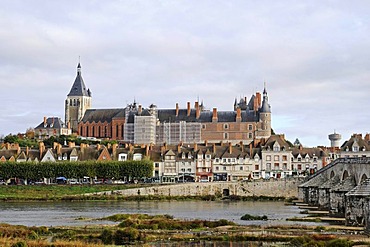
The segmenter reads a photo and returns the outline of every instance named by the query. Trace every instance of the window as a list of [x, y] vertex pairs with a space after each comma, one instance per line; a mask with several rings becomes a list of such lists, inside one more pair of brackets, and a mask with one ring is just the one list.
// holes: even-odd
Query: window
[[302, 169], [302, 165], [300, 164], [298, 164], [297, 167], [298, 170], [301, 170]]
[[217, 167], [216, 165], [216, 171], [220, 170], [219, 169], [218, 165]]
[[277, 152], [280, 151], [280, 147], [278, 146], [274, 146], [273, 149], [273, 151]]
[[155, 167], [158, 168], [159, 168], [159, 163], [155, 163]]
[[267, 163], [266, 166], [266, 170], [271, 170], [271, 163]]
[[271, 155], [267, 155], [266, 157], [266, 161], [271, 161]]
[[226, 167], [224, 165], [223, 170], [226, 171]]
[[283, 161], [287, 161], [287, 155], [283, 155], [282, 158]]
[[224, 139], [228, 139], [229, 138], [228, 133], [224, 133]]
[[253, 138], [253, 134], [252, 133], [248, 133], [248, 138], [251, 139]]
[[206, 125], [204, 124], [202, 124], [202, 129], [206, 129]]
[[279, 163], [274, 163], [274, 169], [277, 170], [279, 169]]
[[228, 129], [229, 127], [229, 125], [227, 124], [225, 124], [223, 125], [224, 129]]
[[248, 126], [248, 130], [252, 130], [252, 125], [250, 123]]
[[352, 149], [353, 152], [359, 152], [359, 147], [357, 146], [353, 146]]
[[255, 170], [259, 170], [259, 165], [255, 165]]
[[274, 155], [274, 161], [279, 161], [279, 156], [278, 155]]
[[242, 171], [243, 170], [243, 166], [240, 166], [240, 170]]

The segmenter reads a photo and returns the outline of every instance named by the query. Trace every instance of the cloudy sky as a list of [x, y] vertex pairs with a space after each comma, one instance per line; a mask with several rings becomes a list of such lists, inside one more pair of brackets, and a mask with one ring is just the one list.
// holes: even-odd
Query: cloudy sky
[[265, 80], [272, 110], [272, 126], [276, 133], [284, 133], [289, 141], [298, 138], [304, 146], [330, 145], [327, 135], [335, 131], [342, 134], [343, 140], [348, 139], [352, 133], [365, 133], [369, 132], [370, 76], [370, 28], [369, 17], [370, 1], [250, 1], [186, 0], [180, 1], [133, 0], [111, 1], [75, 0], [54, 1], [22, 0], [2, 0], [0, 11], [0, 83], [1, 89], [0, 134], [24, 132], [28, 128], [37, 126], [45, 116], [58, 116], [64, 120], [64, 102], [76, 76], [76, 67], [81, 56], [82, 75], [87, 86], [93, 92], [93, 108], [122, 108], [135, 99], [145, 107], [153, 103], [160, 108], [174, 108], [176, 103], [185, 109], [187, 100], [193, 102], [200, 98], [208, 109], [232, 110], [235, 97], [249, 97], [257, 91], [262, 91]]

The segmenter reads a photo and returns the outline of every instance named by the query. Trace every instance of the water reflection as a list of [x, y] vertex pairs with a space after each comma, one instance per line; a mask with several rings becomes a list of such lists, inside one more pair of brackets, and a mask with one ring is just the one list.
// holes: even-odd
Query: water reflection
[[[113, 223], [93, 220], [86, 220], [100, 218], [120, 213], [154, 214], [169, 214], [176, 218], [189, 219], [201, 219], [210, 220], [227, 219], [243, 225], [251, 224], [256, 225], [267, 225], [292, 224], [292, 222], [285, 222], [286, 218], [297, 217], [303, 217], [299, 213], [300, 209], [295, 206], [285, 206], [283, 202], [252, 202], [208, 201], [85, 201], [81, 202], [0, 202], [0, 222], [30, 226], [51, 226], [74, 225], [100, 224]], [[253, 215], [266, 215], [269, 221], [243, 221], [239, 218], [246, 213]], [[301, 224], [316, 224], [302, 222]]]

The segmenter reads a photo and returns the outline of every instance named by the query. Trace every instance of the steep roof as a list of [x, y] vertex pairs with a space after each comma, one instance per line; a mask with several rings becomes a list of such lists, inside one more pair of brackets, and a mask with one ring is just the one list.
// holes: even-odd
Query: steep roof
[[347, 196], [370, 196], [370, 179], [366, 179], [365, 181], [351, 190], [345, 195]]
[[77, 75], [69, 93], [67, 96], [86, 96], [91, 97], [91, 93], [89, 89], [86, 88], [84, 81], [81, 75], [81, 67], [80, 62], [77, 67]]
[[50, 128], [59, 129], [64, 128], [66, 127], [63, 121], [58, 117], [50, 117], [46, 119], [46, 124], [43, 122], [42, 122], [34, 129], [39, 129]]
[[124, 118], [125, 116], [125, 109], [121, 108], [117, 108], [119, 109], [87, 109], [82, 120], [80, 121], [85, 122], [96, 122], [96, 123], [100, 121], [101, 122], [110, 122], [115, 118]]

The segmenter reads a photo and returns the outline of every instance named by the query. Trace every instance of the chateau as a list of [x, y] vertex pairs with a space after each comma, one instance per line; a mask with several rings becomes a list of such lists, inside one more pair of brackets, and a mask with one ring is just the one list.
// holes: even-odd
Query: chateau
[[86, 86], [81, 74], [81, 67], [80, 62], [77, 67], [77, 75], [65, 102], [65, 122], [67, 126], [71, 126], [73, 132], [83, 137], [102, 138], [137, 144], [155, 144], [202, 143], [207, 142], [211, 143], [228, 142], [234, 144], [242, 142], [247, 144], [257, 139], [265, 139], [271, 137], [271, 108], [269, 104], [267, 92], [265, 87], [262, 95], [258, 92], [247, 101], [247, 98], [242, 98], [239, 102], [235, 99], [233, 111], [219, 111], [215, 107], [211, 111], [204, 108], [203, 103], [197, 102], [192, 105], [189, 101], [183, 109], [177, 102], [173, 109], [160, 109], [153, 104], [146, 108], [135, 102], [123, 108], [113, 109], [91, 109], [92, 97], [91, 91]]

